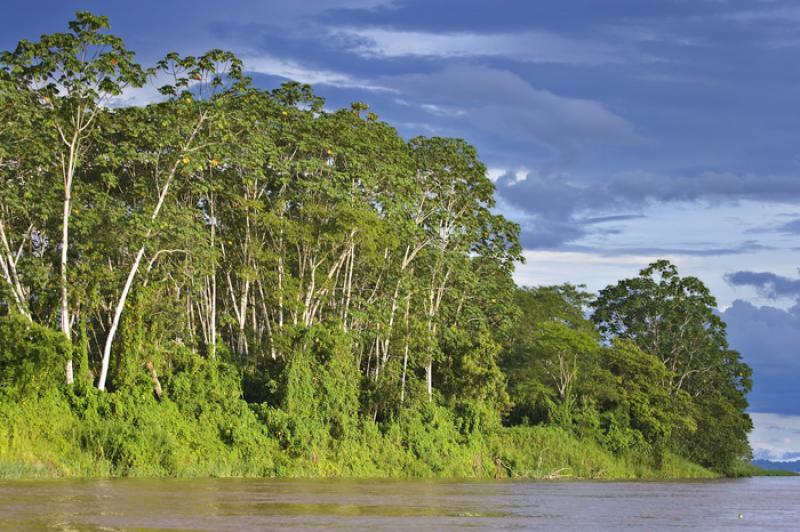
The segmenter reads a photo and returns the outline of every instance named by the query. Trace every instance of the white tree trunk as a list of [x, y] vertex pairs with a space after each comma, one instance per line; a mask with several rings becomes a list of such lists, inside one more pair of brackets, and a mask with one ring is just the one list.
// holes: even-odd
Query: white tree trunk
[[[110, 330], [105, 343], [101, 367], [101, 373], [98, 382], [98, 389], [104, 392], [109, 367], [111, 350], [121, 315], [124, 309], [131, 286], [140, 266], [145, 250], [145, 244], [152, 235], [152, 225], [146, 232], [143, 242], [136, 255], [128, 275], [121, 295], [116, 306]], [[180, 159], [176, 159], [168, 174], [161, 191], [156, 205], [150, 218], [151, 223], [155, 221], [166, 199], [167, 195], [180, 163]], [[186, 151], [191, 145], [207, 116], [205, 112], [201, 116], [183, 147], [182, 152]]]
[[5, 230], [4, 222], [0, 218], [0, 240], [3, 246], [2, 252], [0, 252], [0, 267], [2, 267], [3, 275], [9, 285], [17, 307], [20, 313], [32, 322], [32, 317], [27, 307], [26, 296], [19, 279], [16, 268], [17, 261], [11, 249]]
[[426, 377], [427, 389], [428, 397], [429, 401], [432, 401], [432, 357], [428, 362], [426, 368]]
[[[62, 225], [62, 234], [60, 264], [60, 323], [63, 334], [71, 341], [71, 321], [69, 309], [69, 300], [67, 271], [68, 265], [69, 235], [69, 224], [71, 212], [73, 178], [77, 161], [77, 155], [79, 132], [77, 128], [69, 146], [69, 157], [64, 170], [64, 195]], [[65, 375], [67, 384], [72, 385], [74, 380], [72, 361], [70, 357], [65, 366]]]
[[98, 383], [98, 389], [104, 391], [105, 389], [110, 359], [112, 344], [117, 331], [121, 315], [125, 306], [127, 298], [129, 292], [145, 251], [144, 245], [142, 246], [137, 253], [135, 260], [126, 280], [122, 293], [116, 307], [112, 322], [104, 348], [100, 375]]

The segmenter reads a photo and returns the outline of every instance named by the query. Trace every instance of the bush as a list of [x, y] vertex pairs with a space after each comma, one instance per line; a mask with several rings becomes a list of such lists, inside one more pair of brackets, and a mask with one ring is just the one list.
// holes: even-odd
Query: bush
[[71, 354], [70, 344], [64, 335], [32, 322], [21, 316], [14, 314], [0, 318], [0, 392], [11, 399], [36, 396], [54, 388], [59, 388], [64, 382], [65, 365]]

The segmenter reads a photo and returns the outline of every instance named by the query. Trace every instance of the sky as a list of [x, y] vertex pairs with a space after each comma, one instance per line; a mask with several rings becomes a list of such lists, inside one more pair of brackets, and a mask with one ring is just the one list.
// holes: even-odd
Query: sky
[[[170, 51], [196, 55], [216, 46], [236, 52], [258, 87], [272, 88], [289, 79], [312, 84], [331, 109], [361, 100], [408, 138], [418, 135], [463, 137], [477, 147], [495, 185], [498, 210], [521, 225], [526, 261], [515, 274], [518, 284], [541, 285], [570, 282], [594, 291], [635, 274], [650, 261], [665, 257], [675, 263], [682, 274], [700, 277], [717, 297], [719, 312], [728, 324], [730, 343], [754, 369], [754, 388], [749, 397], [756, 428], [750, 439], [757, 457], [789, 460], [800, 455], [800, 200], [800, 3], [792, 0], [492, 0], [226, 0], [140, 0], [133, 2], [45, 0], [5, 0], [0, 29], [0, 49], [12, 49], [18, 40], [62, 30], [77, 9], [110, 16], [113, 32], [123, 37], [143, 64], [150, 65]], [[131, 103], [144, 103], [156, 93], [152, 86], [127, 95]]]

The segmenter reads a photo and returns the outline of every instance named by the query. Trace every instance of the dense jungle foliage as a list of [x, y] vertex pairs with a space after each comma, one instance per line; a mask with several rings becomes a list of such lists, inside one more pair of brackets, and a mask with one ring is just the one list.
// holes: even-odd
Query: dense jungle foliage
[[[406, 141], [361, 103], [331, 111], [309, 87], [291, 82], [269, 92], [252, 87], [238, 58], [217, 49], [198, 57], [169, 54], [153, 68], [143, 69], [102, 17], [79, 12], [67, 32], [43, 36], [0, 55], [0, 475], [85, 475], [502, 476], [619, 478], [730, 475], [748, 455], [746, 401], [750, 371], [726, 344], [725, 326], [713, 312], [716, 303], [703, 284], [662, 261], [601, 292], [596, 299], [572, 286], [516, 288], [511, 275], [521, 256], [517, 226], [494, 212], [493, 186], [474, 148], [461, 139], [419, 137]], [[132, 89], [159, 86], [149, 105], [126, 105]]]

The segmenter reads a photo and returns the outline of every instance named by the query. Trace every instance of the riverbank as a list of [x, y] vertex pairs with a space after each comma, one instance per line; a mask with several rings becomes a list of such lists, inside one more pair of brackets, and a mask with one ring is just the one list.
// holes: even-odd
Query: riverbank
[[761, 477], [785, 477], [800, 476], [800, 473], [788, 470], [778, 469], [768, 469], [760, 467], [754, 464], [746, 464], [741, 466], [746, 474], [742, 476]]
[[498, 479], [503, 478], [554, 479], [663, 479], [714, 478], [716, 474], [669, 453], [656, 468], [639, 455], [614, 455], [593, 441], [581, 440], [561, 428], [550, 426], [499, 428], [487, 434], [461, 434], [446, 409], [430, 405], [408, 410], [396, 420], [380, 424], [360, 418], [352, 425], [316, 431], [311, 426], [299, 427], [280, 410], [260, 406], [252, 407], [236, 397], [215, 396], [217, 400], [198, 403], [188, 389], [186, 395], [158, 401], [145, 394], [54, 393], [0, 402], [0, 478], [217, 477]]

